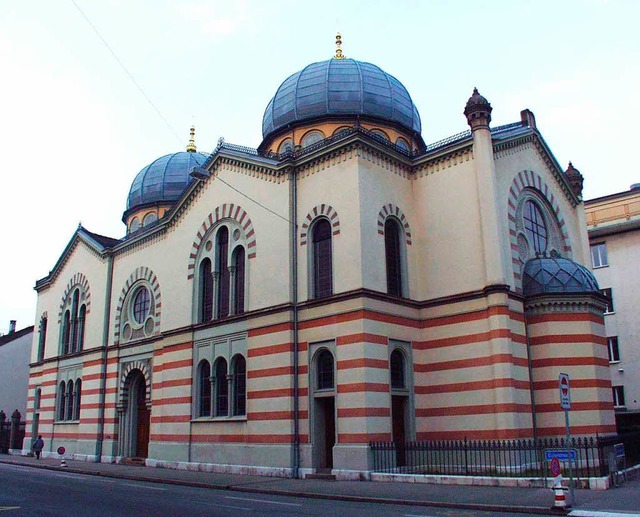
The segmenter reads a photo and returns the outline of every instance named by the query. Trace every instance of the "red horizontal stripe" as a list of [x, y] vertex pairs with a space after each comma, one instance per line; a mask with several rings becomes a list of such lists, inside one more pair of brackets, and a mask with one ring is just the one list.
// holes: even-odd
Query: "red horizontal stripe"
[[606, 338], [598, 335], [590, 334], [573, 334], [559, 335], [543, 335], [530, 337], [530, 344], [533, 345], [556, 344], [591, 343], [606, 345]]
[[589, 322], [598, 323], [604, 326], [604, 320], [603, 316], [599, 316], [594, 314], [588, 313], [564, 313], [550, 314], [534, 315], [527, 317], [527, 324], [531, 325], [540, 323], [555, 322]]
[[[589, 435], [604, 434], [617, 433], [617, 429], [615, 424], [607, 425], [577, 425], [571, 424], [571, 432], [574, 436], [581, 435]], [[559, 426], [557, 427], [538, 427], [538, 434], [541, 436], [553, 436], [564, 435], [566, 431], [566, 426]]]
[[[614, 410], [613, 401], [601, 402], [594, 401], [590, 402], [575, 402], [571, 401], [571, 411], [582, 411], [605, 410]], [[559, 401], [557, 404], [536, 404], [536, 411], [540, 413], [559, 412], [565, 411], [560, 406]]]
[[169, 362], [158, 365], [154, 365], [153, 369], [156, 372], [160, 372], [166, 370], [179, 368], [186, 367], [192, 367], [192, 359], [185, 359], [181, 360]]
[[285, 397], [293, 397], [293, 389], [287, 388], [280, 389], [260, 390], [247, 392], [248, 399], [278, 398]]
[[192, 419], [190, 415], [168, 415], [164, 416], [151, 416], [151, 423], [181, 423], [188, 422]]
[[164, 398], [157, 400], [153, 401], [154, 405], [170, 405], [187, 403], [191, 403], [191, 396], [184, 396], [182, 397], [172, 397]]
[[390, 409], [387, 407], [377, 408], [365, 407], [363, 408], [338, 408], [338, 417], [342, 418], [365, 417], [390, 417]]
[[256, 357], [275, 354], [293, 352], [293, 343], [282, 343], [282, 344], [266, 346], [264, 347], [253, 348], [248, 351], [248, 357]]
[[193, 346], [193, 342], [187, 342], [183, 343], [169, 345], [166, 346], [161, 349], [154, 351], [154, 356], [161, 356], [165, 354], [174, 353], [179, 352], [185, 350], [191, 350]]
[[337, 389], [337, 393], [369, 392], [389, 392], [389, 385], [385, 383], [350, 383], [348, 384], [342, 384], [338, 385]]
[[[415, 393], [420, 394], [430, 394], [473, 391], [493, 389], [506, 388], [526, 390], [530, 390], [530, 385], [528, 381], [521, 381], [510, 378], [502, 378], [483, 381], [473, 381], [458, 383], [450, 383], [441, 385], [415, 386]], [[558, 388], [556, 381], [556, 389]]]
[[496, 329], [494, 330], [484, 332], [437, 339], [424, 341], [418, 341], [414, 342], [414, 348], [421, 350], [426, 350], [452, 346], [461, 345], [466, 345], [472, 343], [485, 342], [493, 339], [508, 338], [512, 338], [512, 332], [508, 329]]
[[416, 440], [462, 440], [466, 439], [473, 440], [498, 440], [524, 438], [530, 438], [534, 435], [532, 429], [526, 428], [520, 429], [506, 429], [484, 430], [471, 430], [449, 431], [434, 431], [420, 432], [416, 433]]
[[516, 357], [511, 354], [496, 354], [494, 355], [469, 359], [456, 360], [432, 363], [424, 364], [414, 364], [414, 372], [428, 372], [448, 370], [457, 370], [463, 368], [475, 368], [481, 366], [491, 366], [496, 364], [505, 363], [512, 364], [516, 366], [528, 367], [528, 359]]
[[450, 416], [494, 414], [501, 413], [531, 413], [531, 404], [501, 403], [503, 404], [493, 404], [443, 407], [437, 408], [418, 408], [415, 410], [416, 416], [421, 417]]
[[532, 361], [532, 367], [537, 368], [555, 366], [561, 367], [566, 366], [600, 366], [609, 367], [609, 361], [605, 358], [599, 358], [591, 356], [592, 357], [574, 357], [537, 359]]
[[387, 360], [374, 359], [366, 358], [360, 358], [358, 359], [343, 360], [337, 362], [337, 369], [342, 370], [360, 368], [373, 368], [386, 369], [390, 366]]
[[185, 379], [180, 379], [166, 380], [155, 383], [152, 384], [153, 389], [159, 389], [178, 386], [190, 386], [194, 381], [190, 378], [183, 378]]
[[[570, 382], [571, 388], [611, 388], [611, 383], [610, 379], [573, 379], [573, 377]], [[558, 390], [559, 388], [558, 380], [533, 382], [534, 390], [542, 390], [549, 389]]]
[[284, 366], [282, 367], [276, 367], [263, 369], [253, 370], [248, 371], [248, 379], [267, 377], [289, 375], [293, 374], [293, 366]]
[[338, 433], [338, 442], [342, 444], [345, 443], [368, 443], [374, 441], [389, 441], [391, 437], [390, 433], [369, 433], [371, 434], [363, 433]]
[[278, 332], [289, 331], [293, 329], [293, 324], [289, 322], [271, 325], [248, 330], [248, 337], [255, 337], [263, 335], [272, 334]]
[[388, 343], [388, 338], [385, 336], [368, 333], [356, 333], [337, 337], [336, 341], [337, 345], [342, 345], [358, 343], [367, 343], [387, 345]]

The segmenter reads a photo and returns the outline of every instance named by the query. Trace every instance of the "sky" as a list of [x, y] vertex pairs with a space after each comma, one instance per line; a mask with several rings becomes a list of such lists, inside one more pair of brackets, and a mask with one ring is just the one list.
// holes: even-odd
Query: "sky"
[[463, 108], [474, 86], [493, 104], [492, 126], [518, 121], [523, 108], [534, 111], [538, 127], [563, 169], [570, 160], [585, 176], [585, 200], [625, 190], [640, 180], [640, 169], [636, 166], [634, 125], [640, 112], [640, 37], [637, 30], [640, 0], [470, 0], [353, 0], [310, 2], [287, 0], [0, 0], [0, 321], [0, 333], [6, 333], [12, 318], [19, 329], [34, 323], [36, 302], [35, 283], [52, 269], [79, 224], [93, 232], [119, 238], [126, 233], [121, 220], [130, 186], [138, 171], [159, 156], [184, 150], [193, 123], [199, 152], [212, 152], [218, 139], [255, 148], [260, 144], [263, 111], [283, 80], [310, 63], [332, 58], [336, 31], [341, 31], [345, 56], [374, 63], [404, 83], [421, 115], [424, 141], [430, 143], [467, 129]]

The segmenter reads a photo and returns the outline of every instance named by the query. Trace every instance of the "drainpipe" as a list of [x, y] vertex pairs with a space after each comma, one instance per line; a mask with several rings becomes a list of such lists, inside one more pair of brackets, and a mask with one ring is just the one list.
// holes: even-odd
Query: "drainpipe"
[[292, 167], [290, 189], [291, 187], [290, 200], [291, 212], [290, 216], [291, 238], [291, 250], [292, 292], [293, 340], [293, 411], [294, 421], [293, 464], [292, 472], [294, 478], [299, 478], [300, 458], [299, 413], [299, 400], [298, 396], [299, 386], [298, 377], [299, 363], [298, 340], [298, 271], [297, 226], [297, 171]]
[[103, 450], [105, 415], [106, 384], [108, 357], [108, 341], [111, 303], [113, 272], [113, 255], [109, 254], [107, 261], [107, 279], [105, 297], [105, 311], [103, 325], [102, 362], [100, 382], [100, 397], [98, 411], [99, 409], [97, 439], [95, 451], [98, 463], [100, 463]]
[[530, 383], [530, 394], [532, 410], [532, 418], [533, 434], [534, 442], [537, 443], [538, 436], [537, 427], [537, 421], [535, 397], [535, 392], [533, 382], [533, 372], [531, 355], [529, 331], [526, 316], [526, 310], [523, 303], [523, 308], [525, 312], [523, 315], [525, 320], [525, 331], [527, 354], [528, 367]]

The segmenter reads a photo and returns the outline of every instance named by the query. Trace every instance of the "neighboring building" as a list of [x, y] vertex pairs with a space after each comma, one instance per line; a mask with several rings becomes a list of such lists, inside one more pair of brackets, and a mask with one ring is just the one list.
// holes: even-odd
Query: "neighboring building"
[[8, 421], [13, 412], [18, 409], [24, 421], [27, 413], [27, 390], [29, 379], [29, 366], [34, 330], [34, 326], [29, 326], [16, 332], [16, 320], [11, 320], [8, 333], [0, 336], [0, 410], [4, 411]]
[[638, 314], [640, 297], [640, 184], [634, 184], [630, 190], [586, 201], [585, 205], [594, 273], [603, 291], [610, 300], [605, 315], [605, 326], [609, 353], [612, 393], [616, 414], [616, 420], [619, 430], [640, 430], [640, 321]]
[[564, 435], [566, 422], [558, 400], [558, 373], [569, 373], [572, 380], [572, 427], [576, 436], [615, 433], [602, 312], [605, 302], [586, 264], [589, 254], [580, 186], [561, 169], [538, 131], [532, 112], [524, 109], [518, 122], [490, 129], [491, 106], [475, 89], [464, 110], [469, 130], [429, 146], [423, 143], [419, 113], [404, 85], [374, 65], [342, 57], [339, 47], [335, 58], [307, 66], [284, 81], [263, 113], [263, 142], [255, 149], [220, 142], [212, 154], [198, 154], [192, 134], [186, 151], [162, 156], [140, 171], [132, 183], [123, 219], [128, 233], [121, 240], [101, 236], [79, 227], [49, 275], [37, 282], [37, 319], [42, 329], [32, 353], [30, 396], [41, 393], [42, 406], [29, 411], [51, 452], [61, 445], [78, 458], [118, 461], [128, 457], [147, 458], [147, 464], [166, 466], [188, 461], [201, 468], [301, 476], [330, 467], [339, 477], [357, 477], [370, 469], [370, 440], [493, 439]]

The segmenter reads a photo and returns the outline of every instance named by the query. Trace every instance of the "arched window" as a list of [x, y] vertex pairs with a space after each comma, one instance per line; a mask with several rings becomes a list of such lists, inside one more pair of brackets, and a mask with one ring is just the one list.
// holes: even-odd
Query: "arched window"
[[67, 386], [67, 405], [65, 419], [71, 421], [74, 414], [74, 384], [72, 380], [69, 380]]
[[333, 136], [335, 136], [350, 130], [352, 128], [348, 126], [340, 126], [342, 127], [338, 127], [333, 133]]
[[75, 385], [75, 400], [74, 407], [73, 420], [79, 420], [80, 418], [81, 395], [82, 380], [78, 379]]
[[306, 134], [303, 138], [302, 143], [302, 147], [305, 148], [310, 146], [323, 140], [325, 136], [319, 131], [313, 131]]
[[386, 219], [384, 228], [385, 238], [386, 278], [387, 276], [387, 293], [394, 296], [402, 296], [402, 271], [401, 248], [401, 237], [400, 223], [394, 218], [390, 217]]
[[387, 134], [383, 131], [379, 129], [372, 129], [371, 132], [373, 135], [382, 139], [388, 141], [390, 140]]
[[149, 313], [150, 309], [151, 300], [149, 290], [144, 286], [139, 288], [135, 295], [134, 299], [133, 308], [133, 318], [136, 323], [140, 324], [144, 323], [145, 320]]
[[215, 364], [215, 416], [228, 416], [228, 389], [227, 366], [227, 361], [223, 358], [218, 358]]
[[396, 146], [407, 152], [410, 150], [408, 142], [404, 139], [399, 137], [396, 141]]
[[78, 319], [78, 343], [77, 350], [83, 350], [85, 331], [86, 306], [83, 304], [80, 308]]
[[200, 264], [199, 283], [199, 289], [200, 293], [199, 298], [200, 302], [199, 319], [200, 322], [205, 322], [212, 319], [213, 303], [213, 280], [211, 262], [209, 258], [205, 258]]
[[139, 219], [136, 216], [131, 222], [130, 224], [129, 231], [131, 233], [138, 231], [140, 228], [141, 227]]
[[326, 218], [320, 218], [313, 227], [313, 235], [312, 239], [313, 243], [312, 257], [313, 265], [313, 298], [320, 298], [332, 295], [332, 259], [331, 224]]
[[143, 220], [143, 226], [147, 226], [155, 222], [158, 218], [156, 213], [153, 212], [146, 214]]
[[244, 313], [245, 276], [245, 250], [242, 246], [236, 248], [233, 261], [235, 269], [234, 284], [234, 314], [240, 314]]
[[70, 353], [70, 341], [71, 329], [70, 310], [65, 311], [62, 328], [62, 351], [64, 355]]
[[238, 354], [232, 359], [233, 383], [233, 403], [232, 412], [233, 416], [240, 416], [246, 414], [246, 362], [243, 356]]
[[198, 367], [198, 384], [197, 407], [197, 416], [202, 417], [206, 417], [211, 416], [211, 370], [209, 362], [206, 360], [202, 360]]
[[317, 361], [317, 390], [330, 389], [334, 389], [334, 361], [332, 353], [328, 350], [325, 349], [318, 354]]
[[59, 383], [58, 396], [58, 420], [64, 420], [66, 414], [65, 410], [66, 404], [65, 405], [66, 397], [66, 385], [64, 381]]
[[35, 392], [34, 401], [34, 411], [36, 411], [40, 410], [41, 404], [41, 389], [37, 388]]
[[399, 350], [395, 350], [391, 353], [390, 362], [390, 366], [391, 388], [396, 389], [406, 389], [405, 372], [405, 363], [403, 354]]
[[79, 330], [78, 321], [78, 317], [79, 299], [80, 293], [78, 289], [76, 289], [73, 294], [72, 300], [71, 313], [71, 339], [70, 352], [72, 353], [78, 351], [78, 334]]
[[281, 154], [286, 153], [284, 152], [289, 152], [293, 151], [293, 144], [291, 139], [285, 139], [280, 145], [278, 149], [278, 153]]
[[42, 361], [44, 358], [46, 340], [47, 324], [47, 317], [43, 316], [40, 321], [39, 336], [38, 350], [37, 357], [37, 361]]
[[548, 235], [545, 221], [541, 211], [537, 204], [531, 200], [527, 200], [525, 203], [523, 213], [523, 219], [525, 231], [529, 241], [532, 243], [535, 253], [537, 254], [545, 252], [547, 248]]
[[229, 272], [228, 255], [229, 233], [226, 226], [222, 226], [219, 230], [216, 237], [216, 270], [219, 276], [217, 304], [217, 318], [223, 318], [229, 316], [229, 301], [230, 287], [229, 282], [230, 276]]

